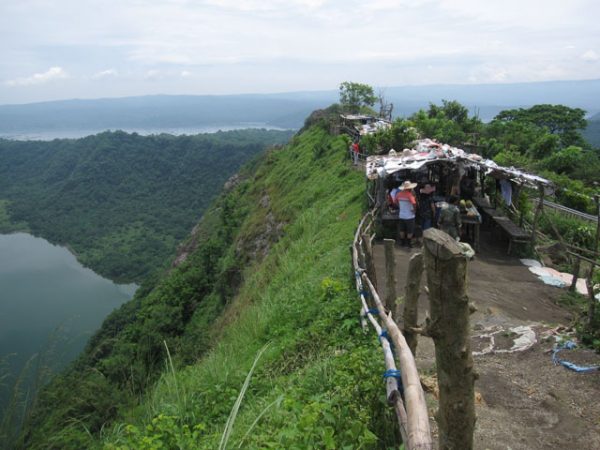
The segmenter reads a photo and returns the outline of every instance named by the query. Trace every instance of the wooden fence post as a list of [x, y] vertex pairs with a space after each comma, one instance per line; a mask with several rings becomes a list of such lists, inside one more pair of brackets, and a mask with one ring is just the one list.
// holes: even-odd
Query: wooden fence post
[[366, 233], [362, 233], [361, 240], [363, 249], [365, 257], [365, 263], [367, 272], [370, 279], [376, 288], [377, 286], [377, 281], [375, 268], [373, 260], [373, 252], [371, 240], [370, 235]]
[[384, 301], [385, 305], [394, 315], [396, 322], [398, 321], [398, 315], [396, 315], [396, 300], [397, 296], [396, 292], [395, 259], [394, 251], [395, 241], [390, 239], [384, 239], [385, 257], [386, 279], [386, 295]]
[[593, 289], [594, 285], [593, 281], [593, 277], [595, 266], [591, 265], [589, 273], [586, 282], [588, 293], [589, 304], [588, 305], [588, 322], [587, 326], [588, 330], [593, 331], [593, 326], [597, 301], [594, 295], [594, 291]]
[[569, 291], [571, 292], [575, 292], [576, 290], [576, 284], [579, 276], [581, 260], [579, 257], [576, 257], [573, 270], [573, 274], [571, 286], [569, 287]]
[[473, 446], [473, 434], [476, 419], [474, 401], [474, 382], [476, 377], [470, 345], [470, 308], [466, 292], [467, 260], [456, 241], [442, 231], [435, 229], [428, 229], [424, 234], [424, 253], [428, 284], [431, 320], [426, 331], [434, 339], [439, 391], [439, 410], [437, 416], [437, 421], [439, 428], [439, 449], [444, 450], [471, 450]]
[[537, 206], [534, 215], [532, 226], [531, 245], [533, 250], [535, 251], [536, 237], [537, 239], [536, 232], [537, 224], [541, 213], [542, 213], [543, 209], [544, 193], [544, 188], [542, 184], [538, 184], [538, 190], [539, 198]]
[[421, 280], [423, 269], [423, 254], [419, 252], [412, 255], [409, 262], [404, 304], [404, 312], [403, 316], [404, 332], [407, 343], [413, 355], [416, 355], [416, 350], [418, 342], [418, 335], [411, 330], [418, 326], [418, 302]]

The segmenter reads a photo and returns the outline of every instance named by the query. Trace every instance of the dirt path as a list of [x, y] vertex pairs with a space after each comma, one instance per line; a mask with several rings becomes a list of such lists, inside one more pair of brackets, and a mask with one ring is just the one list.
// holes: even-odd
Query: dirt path
[[[475, 449], [482, 449], [596, 449], [600, 448], [600, 372], [582, 375], [553, 364], [550, 352], [554, 343], [553, 339], [544, 339], [544, 334], [559, 324], [569, 325], [571, 318], [570, 313], [555, 304], [563, 290], [542, 284], [517, 258], [505, 256], [505, 247], [490, 244], [488, 236], [482, 235], [482, 250], [469, 265], [469, 282], [468, 293], [478, 310], [471, 318], [473, 333], [473, 351], [480, 350], [489, 345], [489, 339], [477, 337], [495, 331], [496, 348], [508, 349], [513, 345], [515, 335], [508, 329], [518, 326], [528, 326], [535, 332], [536, 343], [525, 351], [510, 353], [491, 353], [473, 357], [480, 376], [474, 387], [478, 393], [477, 412], [478, 419], [475, 435]], [[431, 375], [435, 374], [434, 348], [431, 339], [421, 337], [417, 353], [417, 363], [422, 373]], [[397, 292], [402, 296], [405, 285], [408, 259], [417, 249], [396, 248], [397, 280]], [[385, 267], [382, 244], [374, 247], [375, 263], [379, 279], [384, 280]], [[571, 356], [575, 358], [584, 358], [587, 363], [600, 364], [600, 355], [576, 349]], [[423, 290], [420, 297], [420, 322], [424, 318], [427, 308], [427, 297]], [[432, 416], [437, 407], [437, 401], [433, 393], [427, 393]], [[385, 288], [381, 285], [380, 293], [385, 294]]]

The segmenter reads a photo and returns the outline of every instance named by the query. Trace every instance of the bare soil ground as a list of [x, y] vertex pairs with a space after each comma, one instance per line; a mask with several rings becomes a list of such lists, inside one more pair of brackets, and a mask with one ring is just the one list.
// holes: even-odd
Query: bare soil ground
[[[600, 449], [600, 371], [587, 374], [574, 372], [552, 362], [551, 351], [554, 345], [554, 338], [546, 336], [558, 325], [569, 325], [572, 319], [571, 314], [555, 303], [564, 290], [546, 285], [521, 264], [518, 258], [506, 256], [506, 245], [492, 241], [491, 236], [483, 231], [480, 252], [469, 264], [468, 291], [470, 299], [479, 310], [470, 317], [473, 334], [473, 351], [482, 350], [490, 341], [479, 337], [490, 330], [495, 331], [496, 349], [510, 350], [515, 336], [509, 329], [518, 326], [530, 326], [535, 333], [537, 342], [527, 350], [510, 353], [490, 353], [474, 357], [476, 369], [480, 376], [475, 385], [477, 404], [477, 423], [474, 440], [476, 449], [510, 449], [514, 450], [553, 449]], [[435, 375], [434, 345], [430, 338], [420, 337], [417, 353], [417, 363], [422, 375]], [[397, 293], [403, 296], [409, 257], [419, 248], [409, 249], [396, 247]], [[600, 356], [588, 350], [561, 351], [560, 356], [579, 364], [600, 365]], [[374, 249], [374, 258], [379, 280], [384, 280], [385, 268], [383, 245], [377, 244]], [[433, 417], [437, 407], [436, 393], [427, 393], [433, 429], [436, 434], [436, 425]], [[428, 305], [427, 295], [422, 288], [420, 299], [420, 322], [424, 319]], [[380, 294], [385, 294], [384, 282], [380, 282]]]

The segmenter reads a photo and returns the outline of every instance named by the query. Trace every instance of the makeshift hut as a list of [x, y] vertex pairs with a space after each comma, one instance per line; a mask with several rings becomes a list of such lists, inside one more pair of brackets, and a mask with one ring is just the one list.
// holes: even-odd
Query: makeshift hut
[[393, 190], [407, 180], [417, 184], [415, 191], [417, 198], [425, 185], [436, 188], [433, 195], [437, 211], [445, 206], [445, 202], [450, 194], [457, 195], [467, 201], [463, 205], [463, 224], [471, 225], [472, 239], [476, 249], [479, 245], [479, 224], [486, 221], [502, 230], [507, 234], [509, 242], [509, 253], [513, 243], [534, 242], [536, 225], [543, 202], [538, 202], [538, 206], [530, 231], [523, 228], [523, 216], [511, 221], [500, 209], [497, 198], [501, 198], [504, 204], [510, 207], [516, 202], [523, 187], [533, 189], [540, 200], [553, 191], [552, 183], [548, 180], [513, 167], [503, 167], [490, 160], [456, 147], [440, 143], [430, 139], [423, 139], [416, 142], [412, 148], [400, 151], [390, 150], [388, 154], [369, 156], [366, 162], [366, 176], [369, 181], [368, 194], [371, 207], [379, 206], [379, 217], [382, 222], [393, 222], [397, 220], [398, 214], [390, 194]]
[[355, 139], [359, 139], [361, 136], [374, 133], [380, 130], [385, 130], [391, 128], [391, 122], [385, 119], [368, 115], [354, 114], [346, 114], [340, 116], [341, 118], [342, 130], [354, 137]]

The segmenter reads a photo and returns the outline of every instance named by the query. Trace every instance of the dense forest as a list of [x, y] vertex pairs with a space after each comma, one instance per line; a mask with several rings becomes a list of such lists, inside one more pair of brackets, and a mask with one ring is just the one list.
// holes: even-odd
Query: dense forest
[[0, 140], [0, 232], [26, 230], [56, 243], [66, 245], [75, 252], [81, 262], [102, 275], [121, 282], [141, 281], [146, 275], [166, 265], [178, 245], [188, 234], [226, 181], [247, 161], [269, 146], [285, 143], [290, 138], [291, 132], [259, 130], [240, 130], [191, 136], [154, 135], [143, 136], [121, 132], [106, 132], [77, 140], [59, 139], [48, 142]]

